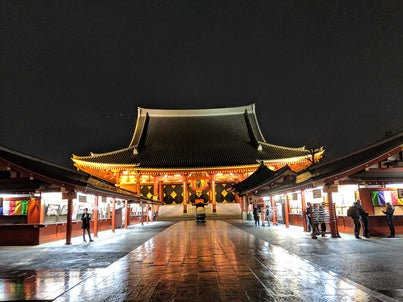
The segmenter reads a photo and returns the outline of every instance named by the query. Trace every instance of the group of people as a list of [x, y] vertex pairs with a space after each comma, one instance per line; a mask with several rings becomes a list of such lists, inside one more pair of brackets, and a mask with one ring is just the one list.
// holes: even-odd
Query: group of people
[[[353, 219], [354, 225], [354, 232], [355, 238], [360, 239], [360, 235], [361, 223], [363, 228], [363, 237], [369, 238], [368, 216], [368, 212], [363, 209], [361, 204], [361, 200], [358, 199], [348, 210], [347, 215]], [[390, 202], [386, 202], [386, 210], [382, 210], [386, 217], [390, 231], [390, 235], [387, 237], [391, 238], [395, 237], [394, 218], [394, 208]]]
[[366, 211], [362, 208], [361, 201], [358, 199], [348, 210], [347, 215], [353, 219], [354, 225], [354, 232], [355, 238], [360, 239], [360, 234], [361, 224], [362, 222], [363, 230], [363, 236], [367, 238], [369, 238], [368, 217], [369, 216], [367, 211]]
[[[318, 207], [313, 207], [309, 201], [306, 208], [306, 213], [307, 231], [309, 232], [313, 231], [313, 238], [316, 238], [314, 233], [322, 233], [322, 236], [325, 236], [326, 228], [326, 224], [323, 215], [324, 217], [324, 208], [323, 204]], [[368, 221], [368, 212], [364, 210], [361, 204], [361, 200], [358, 199], [348, 210], [347, 215], [353, 219], [354, 225], [354, 234], [357, 239], [360, 239], [360, 236], [361, 224], [363, 228], [363, 237], [369, 238], [370, 237]], [[386, 215], [386, 217], [390, 231], [389, 239], [395, 237], [394, 218], [394, 208], [390, 202], [386, 202], [386, 209], [381, 211]], [[321, 229], [319, 231], [319, 224], [321, 225]]]
[[[253, 210], [253, 216], [255, 224], [255, 226], [259, 226], [260, 224], [260, 219], [259, 217], [261, 212], [260, 208], [256, 206]], [[270, 221], [270, 209], [268, 208], [266, 208], [265, 215], [268, 222]], [[270, 224], [271, 223], [268, 223], [268, 227]]]
[[[309, 202], [308, 201], [306, 209], [306, 213], [307, 231], [309, 232], [314, 231], [312, 236], [312, 238], [316, 239], [316, 235], [314, 233], [321, 233], [321, 236], [324, 237], [326, 236], [326, 219], [327, 213], [325, 208], [325, 204], [323, 203], [318, 206], [312, 207], [311, 203]], [[320, 228], [319, 230], [319, 226], [320, 224]]]

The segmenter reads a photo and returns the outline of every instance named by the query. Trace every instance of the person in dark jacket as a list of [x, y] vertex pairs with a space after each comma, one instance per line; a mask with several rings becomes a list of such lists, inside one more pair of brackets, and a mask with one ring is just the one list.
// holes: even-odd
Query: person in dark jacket
[[259, 226], [260, 225], [259, 220], [259, 211], [258, 207], [255, 207], [253, 210], [253, 215], [255, 223], [255, 226]]
[[85, 231], [87, 230], [90, 242], [93, 242], [92, 238], [91, 240], [90, 228], [90, 224], [91, 218], [89, 213], [88, 212], [88, 208], [86, 208], [85, 207], [84, 212], [81, 217], [82, 224], [81, 227], [83, 231], [83, 241], [86, 242], [85, 235]]
[[361, 237], [359, 236], [361, 227], [359, 207], [357, 206], [357, 202], [355, 202], [352, 207], [351, 210], [352, 211], [350, 216], [353, 220], [354, 224], [354, 232], [355, 238], [360, 239]]
[[369, 234], [368, 219], [368, 212], [363, 209], [361, 203], [362, 202], [358, 199], [356, 202], [361, 220], [363, 228], [363, 236], [367, 238], [369, 238]]
[[386, 217], [390, 231], [390, 236], [389, 234], [388, 238], [393, 238], [395, 237], [394, 218], [394, 208], [389, 201], [386, 204], [386, 209], [384, 212], [382, 209], [382, 211], [386, 216]]
[[305, 211], [306, 215], [307, 231], [307, 232], [311, 232], [311, 213], [312, 215], [311, 211], [312, 209], [311, 207], [311, 203], [309, 202], [307, 202], [306, 210]]

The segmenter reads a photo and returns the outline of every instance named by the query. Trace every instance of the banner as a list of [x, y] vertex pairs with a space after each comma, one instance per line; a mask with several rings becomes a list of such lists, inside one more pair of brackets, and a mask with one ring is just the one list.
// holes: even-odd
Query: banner
[[21, 215], [27, 215], [28, 211], [28, 200], [3, 200], [2, 202], [2, 206], [0, 210], [0, 215], [8, 216]]
[[383, 190], [381, 191], [371, 191], [371, 199], [373, 206], [385, 206], [387, 202], [388, 202], [395, 206], [401, 204], [403, 204], [403, 200], [399, 199], [398, 198], [397, 191], [387, 190]]

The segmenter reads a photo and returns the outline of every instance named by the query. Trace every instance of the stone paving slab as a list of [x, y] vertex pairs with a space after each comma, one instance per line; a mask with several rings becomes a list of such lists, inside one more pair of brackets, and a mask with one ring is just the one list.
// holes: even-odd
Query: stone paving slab
[[170, 227], [107, 268], [98, 270], [89, 278], [59, 297], [56, 301], [86, 301], [90, 300], [103, 301], [396, 301], [384, 295], [361, 286], [330, 272], [325, 271], [316, 265], [288, 252], [279, 246], [275, 246], [223, 221], [213, 220], [201, 226], [190, 221], [179, 222]]
[[400, 234], [394, 238], [376, 237], [357, 239], [351, 234], [342, 233], [340, 238], [330, 238], [329, 236], [315, 240], [310, 237], [309, 233], [303, 232], [302, 227], [291, 226], [287, 229], [284, 225], [265, 227], [255, 227], [253, 222], [234, 220], [227, 220], [233, 225], [261, 239], [269, 242], [274, 245], [282, 247], [291, 253], [317, 265], [324, 270], [332, 272], [342, 277], [361, 285], [374, 291], [382, 293], [399, 301], [403, 301], [403, 261], [402, 253], [403, 249], [403, 238]]
[[105, 268], [121, 258], [160, 232], [173, 224], [173, 222], [161, 222], [141, 225], [132, 225], [127, 229], [116, 229], [115, 233], [108, 231], [100, 232], [98, 237], [94, 238], [95, 242], [84, 242], [81, 236], [72, 238], [72, 245], [65, 245], [65, 240], [57, 241], [36, 246], [0, 246], [0, 301], [20, 301], [24, 300], [51, 301], [67, 290], [75, 286], [93, 274], [96, 268]]

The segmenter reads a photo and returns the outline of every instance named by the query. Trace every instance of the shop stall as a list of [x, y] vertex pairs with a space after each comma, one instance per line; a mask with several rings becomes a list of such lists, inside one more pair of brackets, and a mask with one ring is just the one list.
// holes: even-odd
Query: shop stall
[[138, 196], [132, 192], [121, 189], [105, 181], [93, 178], [86, 174], [68, 169], [31, 156], [2, 147], [0, 147], [0, 245], [34, 245], [56, 240], [66, 239], [66, 244], [70, 244], [72, 236], [81, 235], [81, 215], [86, 207], [92, 216], [91, 230], [96, 238], [98, 231], [110, 229], [113, 233], [116, 228], [127, 227], [131, 221], [125, 213], [130, 213], [129, 205], [136, 204], [154, 205], [160, 202]]

